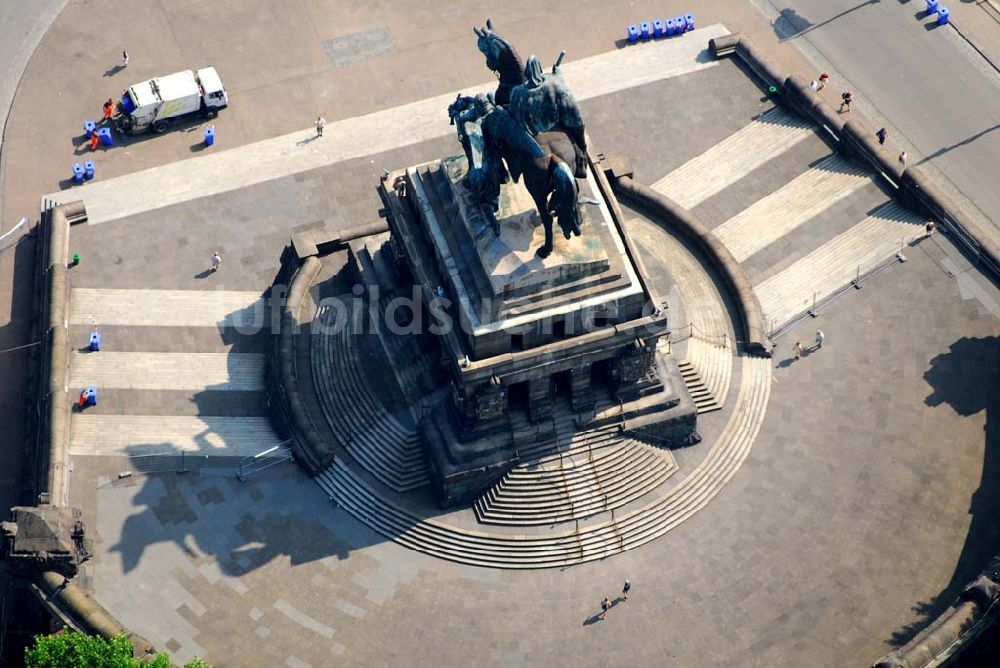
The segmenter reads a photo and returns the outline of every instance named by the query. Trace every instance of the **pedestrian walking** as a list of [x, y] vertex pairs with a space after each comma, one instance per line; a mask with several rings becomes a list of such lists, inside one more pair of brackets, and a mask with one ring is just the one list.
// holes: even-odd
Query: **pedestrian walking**
[[876, 131], [876, 135], [878, 139], [880, 145], [884, 145], [887, 135], [887, 130], [883, 127]]
[[819, 82], [819, 90], [822, 90], [826, 85], [829, 82], [830, 76], [826, 71], [820, 74], [818, 82]]
[[317, 136], [322, 137], [324, 128], [326, 124], [326, 120], [321, 116], [319, 116], [316, 121], [315, 124]]
[[899, 162], [901, 166], [905, 167], [906, 164], [907, 154], [905, 150], [899, 154], [898, 159]]
[[626, 579], [623, 586], [622, 595], [625, 600], [628, 600], [631, 587], [630, 580]]
[[127, 51], [123, 49], [122, 54], [122, 59], [123, 67], [127, 67], [129, 63], [129, 55]]
[[113, 100], [109, 98], [103, 105], [103, 120], [108, 122], [111, 118], [114, 110], [114, 104]]
[[814, 91], [818, 91], [820, 90], [820, 86], [819, 82], [815, 79], [812, 79], [810, 83], [810, 89], [811, 87]]
[[221, 257], [217, 251], [212, 253], [211, 260], [211, 272], [216, 272], [221, 264]]
[[822, 346], [825, 340], [825, 334], [821, 330], [817, 330], [815, 340], [815, 347], [817, 350], [822, 348]]
[[845, 111], [849, 113], [851, 110], [850, 106], [853, 101], [854, 97], [852, 91], [845, 91], [842, 95], [842, 103], [840, 109], [841, 113]]
[[936, 225], [933, 220], [928, 220], [925, 226], [926, 236], [929, 237], [933, 235]]
[[804, 349], [802, 344], [799, 340], [793, 345], [794, 359], [796, 361], [800, 360], [802, 354]]
[[607, 613], [611, 606], [611, 602], [610, 598], [606, 596], [602, 602], [601, 606], [602, 608], [602, 612], [599, 619], [604, 620], [606, 617]]

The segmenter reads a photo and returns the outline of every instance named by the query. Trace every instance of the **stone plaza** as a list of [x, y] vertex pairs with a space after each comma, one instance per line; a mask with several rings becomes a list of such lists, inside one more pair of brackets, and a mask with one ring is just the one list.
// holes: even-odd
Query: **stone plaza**
[[[3, 231], [41, 204], [43, 222], [72, 211], [64, 253], [81, 259], [65, 271], [64, 365], [65, 431], [65, 463], [26, 453], [20, 506], [45, 500], [80, 511], [92, 552], [72, 581], [120, 625], [181, 662], [200, 656], [217, 666], [438, 665], [868, 665], [903, 649], [947, 611], [1000, 551], [995, 457], [1000, 396], [1000, 295], [996, 277], [945, 215], [928, 235], [933, 212], [905, 190], [900, 170], [877, 169], [841, 119], [835, 130], [803, 106], [794, 81], [813, 77], [809, 57], [780, 42], [749, 3], [705, 2], [692, 31], [628, 45], [620, 9], [602, 3], [453, 7], [430, 3], [362, 10], [338, 0], [297, 5], [170, 3], [151, 12], [159, 26], [134, 37], [128, 68], [111, 70], [119, 45], [72, 29], [103, 0], [65, 6], [28, 65], [7, 125]], [[557, 222], [552, 255], [535, 256], [544, 234], [522, 184], [503, 184], [495, 237], [462, 181], [467, 166], [447, 110], [456, 97], [495, 90], [473, 32], [487, 17], [524, 57], [537, 53], [547, 71], [563, 49], [562, 73], [586, 123], [586, 176], [578, 179], [582, 235], [565, 239]], [[112, 91], [144, 76], [209, 63], [226, 79], [232, 108], [158, 136], [129, 138], [96, 154], [100, 176], [82, 187], [59, 181], [74, 153], [64, 142], [94, 105], [89, 88], [68, 82], [66, 106], [51, 111], [59, 140], [32, 131], [31, 107], [70, 79], [86, 76]], [[387, 316], [392, 301], [415, 296], [418, 303], [448, 297], [464, 332], [436, 335], [406, 329], [429, 305]], [[41, 264], [45, 235], [13, 253], [13, 289], [56, 290]], [[25, 360], [22, 383], [45, 393], [40, 354]], [[770, 91], [769, 72], [753, 66], [755, 54], [792, 77]], [[53, 74], [68, 43], [83, 75]], [[98, 387], [98, 405], [70, 410], [81, 387]], [[218, 44], [212, 34], [228, 21], [241, 39]], [[39, 295], [11, 306], [27, 323]], [[218, 128], [215, 147], [199, 142], [208, 124]], [[329, 120], [321, 138], [310, 126], [318, 111]], [[635, 14], [665, 12], [653, 3], [637, 3]], [[102, 334], [101, 351], [85, 350], [94, 330]]]

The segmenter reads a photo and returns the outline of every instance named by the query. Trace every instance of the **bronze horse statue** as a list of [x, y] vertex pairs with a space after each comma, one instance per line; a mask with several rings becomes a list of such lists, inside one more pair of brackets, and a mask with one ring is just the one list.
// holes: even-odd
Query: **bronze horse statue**
[[477, 37], [477, 46], [486, 58], [487, 66], [498, 76], [499, 82], [498, 88], [494, 94], [495, 104], [505, 106], [509, 103], [511, 90], [515, 87], [524, 83], [524, 64], [514, 48], [506, 39], [494, 32], [491, 19], [487, 18], [485, 27], [473, 29]]
[[570, 165], [575, 163], [576, 151], [572, 141], [562, 132], [544, 132], [532, 137], [504, 108], [493, 105], [488, 96], [481, 95], [474, 98], [460, 97], [449, 109], [449, 113], [460, 118], [465, 127], [459, 134], [470, 161], [466, 183], [477, 199], [483, 213], [491, 223], [495, 234], [499, 237], [500, 229], [495, 217], [499, 202], [500, 185], [510, 179], [517, 183], [522, 177], [539, 213], [545, 232], [545, 243], [535, 252], [539, 257], [546, 258], [553, 249], [553, 214], [557, 219], [566, 239], [580, 235], [580, 214], [578, 206], [579, 187]]

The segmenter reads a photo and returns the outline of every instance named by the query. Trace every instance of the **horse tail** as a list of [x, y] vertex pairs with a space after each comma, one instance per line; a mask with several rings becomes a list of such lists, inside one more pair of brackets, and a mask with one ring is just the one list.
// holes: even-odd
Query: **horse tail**
[[552, 193], [549, 203], [549, 209], [554, 211], [564, 235], [567, 240], [573, 235], [579, 236], [581, 232], [580, 227], [581, 219], [578, 204], [579, 187], [571, 169], [562, 160], [553, 160], [550, 175], [552, 187]]

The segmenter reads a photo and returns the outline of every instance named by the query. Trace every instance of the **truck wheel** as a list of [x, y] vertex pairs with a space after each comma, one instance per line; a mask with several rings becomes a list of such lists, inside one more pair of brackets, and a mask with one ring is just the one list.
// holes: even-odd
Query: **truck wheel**
[[165, 120], [159, 120], [154, 122], [152, 126], [152, 132], [156, 134], [162, 133], [166, 130], [168, 126], [168, 122]]
[[217, 117], [217, 110], [209, 108], [206, 108], [202, 114], [205, 119], [213, 119]]

